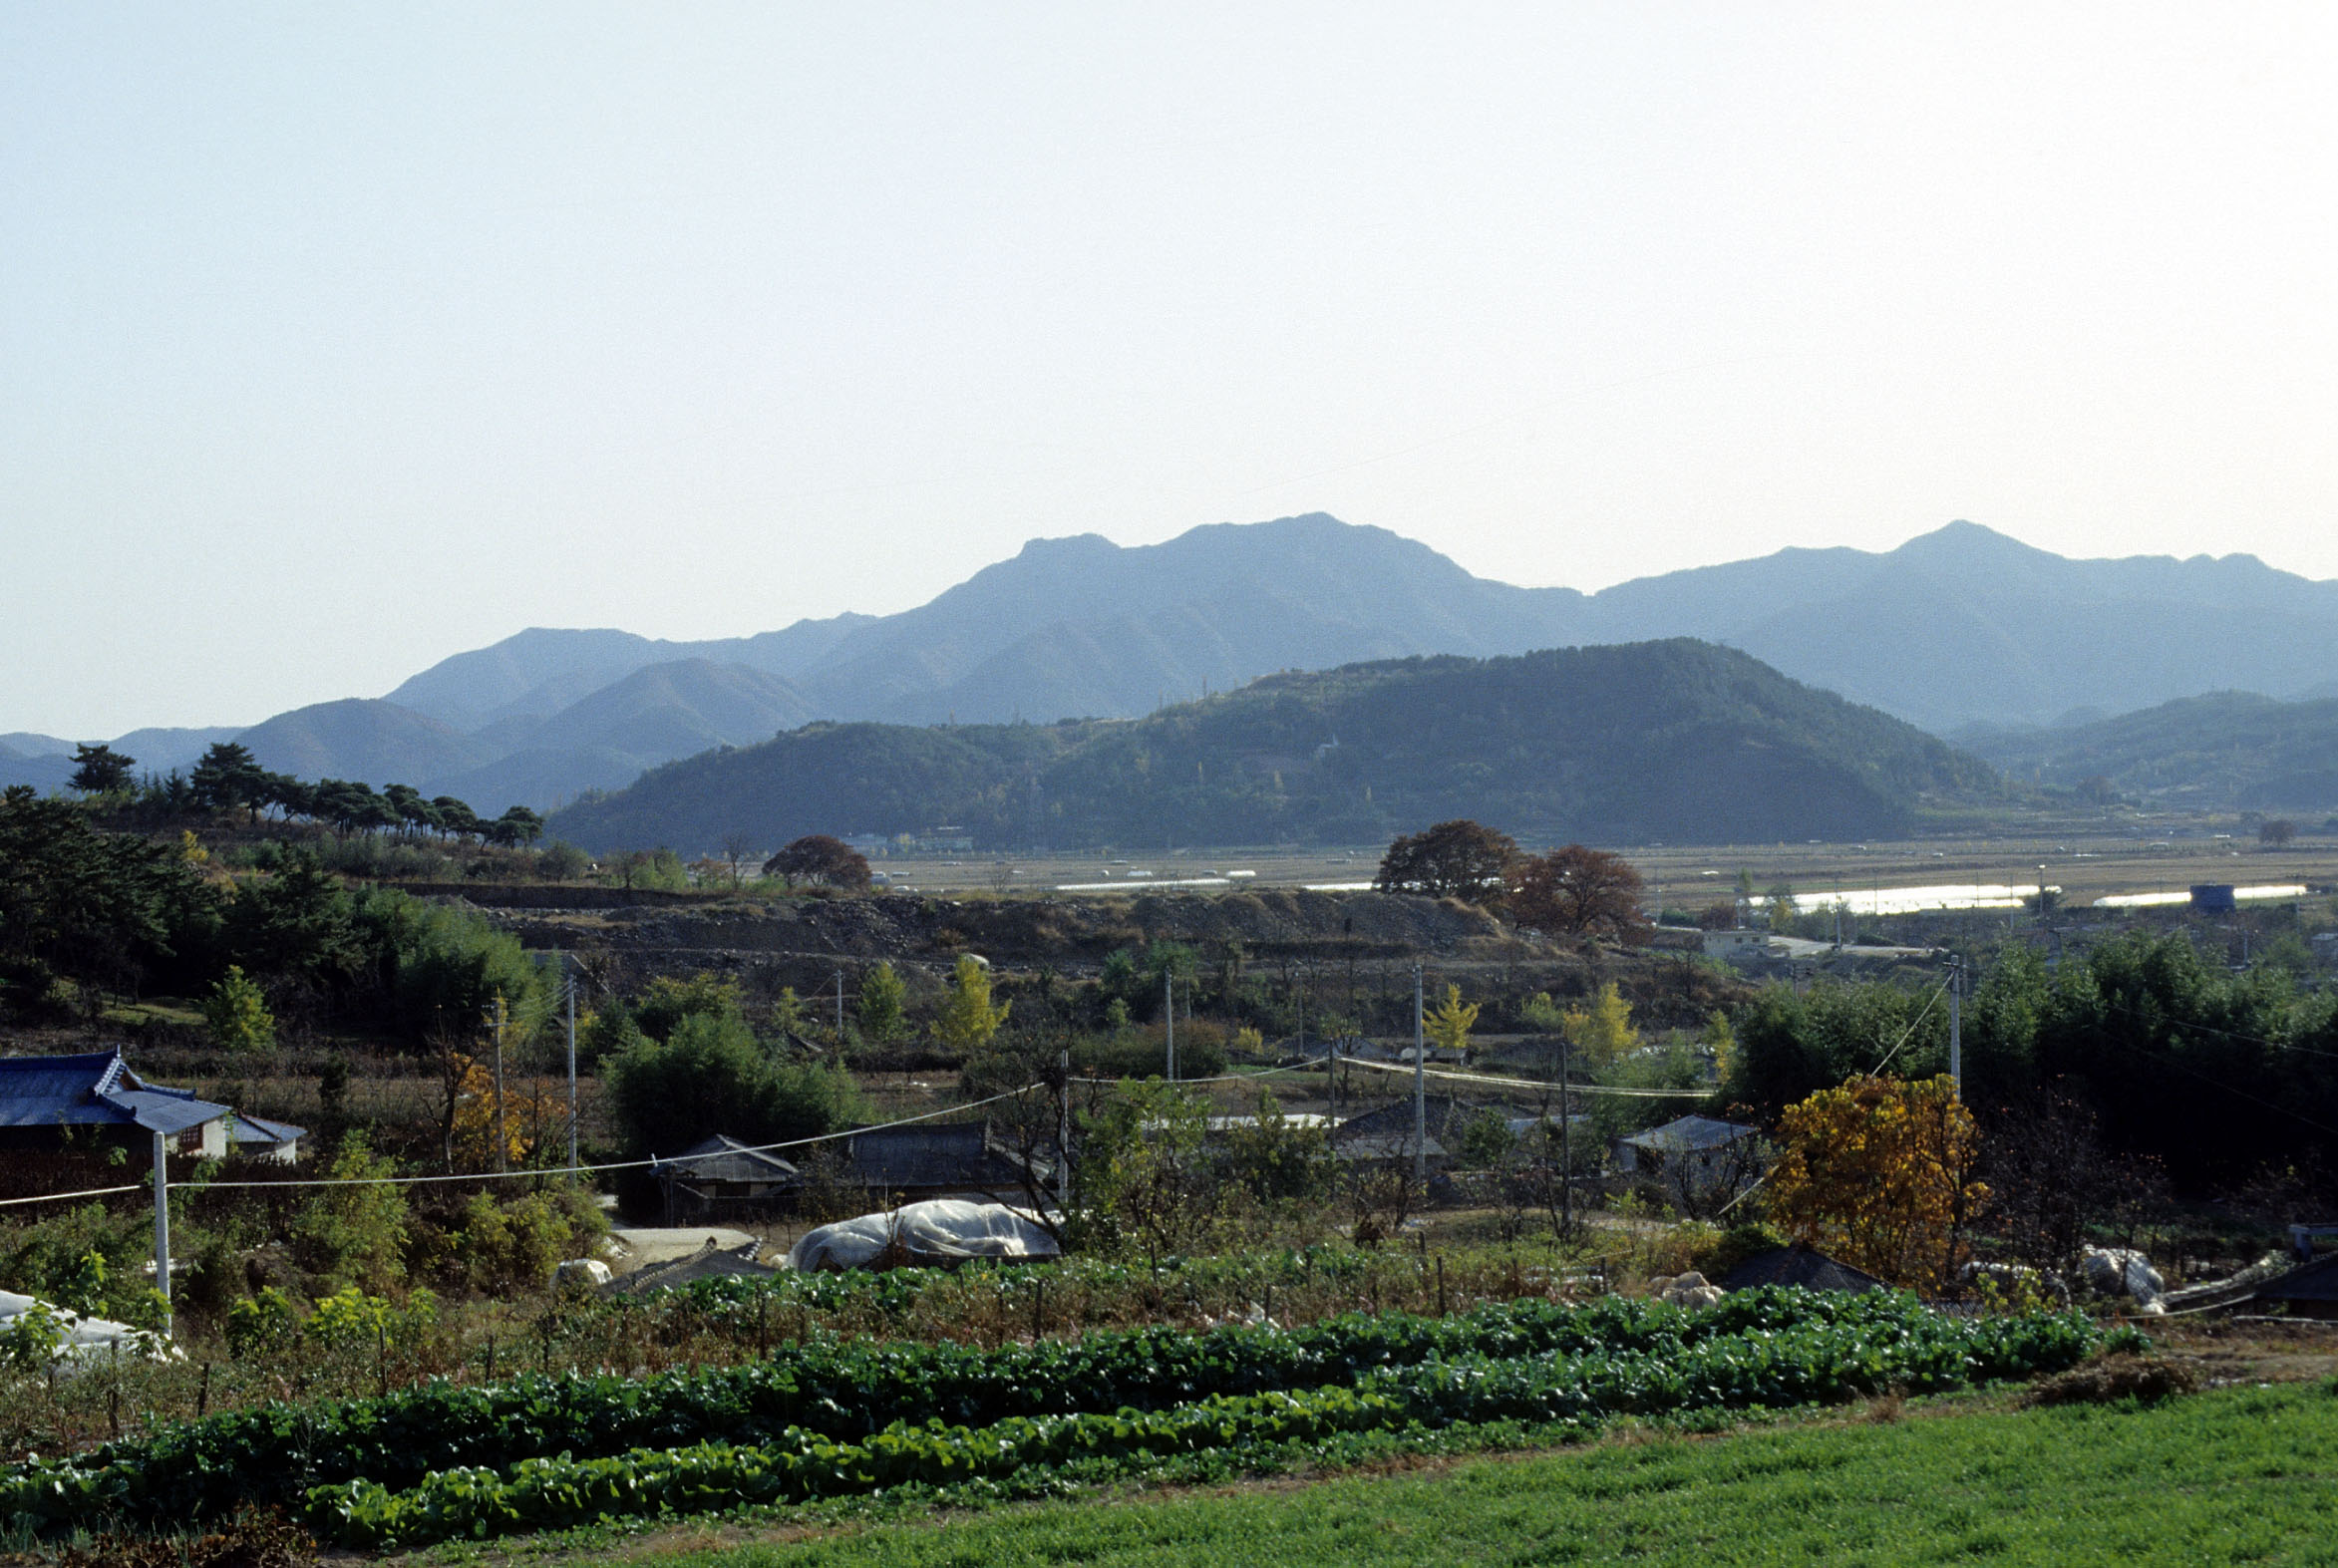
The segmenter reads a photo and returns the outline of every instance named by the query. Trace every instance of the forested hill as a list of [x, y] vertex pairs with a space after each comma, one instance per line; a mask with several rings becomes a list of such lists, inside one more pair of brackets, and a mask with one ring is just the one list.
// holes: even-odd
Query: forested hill
[[2110, 791], [2163, 804], [2213, 810], [2249, 809], [2282, 810], [2321, 815], [2338, 809], [2338, 700], [2283, 702], [2249, 692], [2215, 692], [2092, 722], [2018, 731], [1977, 727], [1959, 740], [2016, 778], [2043, 785]]
[[662, 844], [697, 853], [740, 833], [768, 848], [804, 833], [919, 832], [944, 823], [963, 825], [985, 849], [1283, 842], [1372, 843], [1443, 818], [1470, 815], [1528, 839], [1736, 841], [1882, 836], [1907, 828], [1920, 796], [1970, 797], [1999, 787], [1988, 766], [1897, 720], [1803, 685], [1736, 650], [1680, 639], [1476, 660], [1451, 655], [1350, 665], [1324, 673], [1271, 675], [1237, 691], [1133, 720], [990, 726], [808, 725], [762, 745], [701, 755], [654, 770], [629, 787], [556, 813], [549, 830], [593, 850]]

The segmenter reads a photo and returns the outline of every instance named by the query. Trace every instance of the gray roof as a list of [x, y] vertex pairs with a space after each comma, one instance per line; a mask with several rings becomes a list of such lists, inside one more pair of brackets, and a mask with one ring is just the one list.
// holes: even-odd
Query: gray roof
[[2257, 1287], [2254, 1294], [2256, 1300], [2270, 1302], [2294, 1301], [2326, 1302], [2338, 1300], [2338, 1253], [2300, 1266]]
[[1621, 1137], [1617, 1141], [1659, 1153], [1671, 1153], [1723, 1147], [1759, 1131], [1757, 1127], [1695, 1115], [1687, 1115], [1657, 1127]]
[[1859, 1293], [1886, 1288], [1882, 1280], [1799, 1243], [1762, 1252], [1744, 1260], [1719, 1282], [1723, 1289], [1733, 1291], [1769, 1285], [1798, 1286], [1814, 1289]]
[[[1415, 1141], [1409, 1128], [1402, 1133], [1370, 1133], [1340, 1140], [1336, 1147], [1337, 1157], [1360, 1161], [1399, 1160], [1412, 1157], [1415, 1151]], [[1425, 1159], [1446, 1159], [1448, 1151], [1435, 1136], [1431, 1134], [1420, 1147]]]
[[307, 1134], [307, 1128], [255, 1116], [236, 1110], [230, 1126], [230, 1141], [237, 1144], [280, 1144], [294, 1141]]
[[654, 1265], [612, 1282], [604, 1290], [611, 1294], [640, 1295], [663, 1289], [679, 1289], [701, 1279], [735, 1277], [762, 1278], [777, 1274], [781, 1270], [754, 1260], [759, 1244], [751, 1243], [740, 1249], [724, 1249], [711, 1238], [698, 1252], [661, 1265]]
[[[1399, 1101], [1344, 1119], [1334, 1133], [1335, 1141], [1343, 1145], [1359, 1140], [1401, 1137], [1409, 1150], [1415, 1127], [1415, 1107], [1409, 1096]], [[1422, 1119], [1432, 1140], [1446, 1136], [1452, 1123], [1468, 1120], [1474, 1109], [1450, 1095], [1426, 1095], [1422, 1107]]]
[[177, 1133], [232, 1113], [228, 1106], [199, 1099], [190, 1092], [149, 1084], [127, 1069], [119, 1050], [78, 1055], [0, 1058], [0, 1126], [31, 1127], [93, 1125], [137, 1126], [154, 1132]]
[[845, 1139], [846, 1179], [874, 1189], [967, 1187], [980, 1188], [1019, 1186], [1025, 1174], [1021, 1166], [990, 1141], [987, 1121], [909, 1125], [861, 1131]]
[[653, 1168], [659, 1173], [703, 1181], [756, 1182], [793, 1182], [798, 1175], [798, 1167], [770, 1152], [758, 1150], [718, 1132], [680, 1154], [659, 1160]]

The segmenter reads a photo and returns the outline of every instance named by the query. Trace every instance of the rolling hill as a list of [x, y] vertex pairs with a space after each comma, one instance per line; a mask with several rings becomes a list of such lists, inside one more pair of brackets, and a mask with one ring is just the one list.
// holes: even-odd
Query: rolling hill
[[346, 699], [294, 710], [241, 733], [237, 739], [263, 768], [307, 780], [334, 778], [376, 783], [407, 782], [429, 788], [441, 777], [488, 760], [487, 746], [449, 725], [384, 700]]
[[2017, 731], [1978, 727], [1961, 738], [1968, 748], [2019, 780], [2051, 787], [2078, 788], [2098, 779], [2118, 793], [2160, 804], [2217, 810], [2256, 809], [2323, 816], [2338, 811], [2338, 699], [2286, 703], [2248, 692], [2219, 692], [2091, 722]]
[[915, 832], [945, 822], [964, 825], [984, 848], [1274, 842], [1373, 843], [1444, 817], [1471, 815], [1529, 838], [1629, 842], [1663, 838], [1761, 839], [1881, 835], [1908, 827], [1919, 799], [1992, 794], [1998, 784], [1987, 767], [1903, 723], [1799, 684], [1737, 651], [1683, 639], [1493, 658], [1419, 657], [1268, 677], [1237, 690], [1134, 720], [928, 727], [816, 723], [760, 745], [691, 758], [652, 771], [630, 787], [559, 811], [550, 830], [594, 850], [661, 843], [696, 852], [741, 832], [772, 846], [803, 833]]

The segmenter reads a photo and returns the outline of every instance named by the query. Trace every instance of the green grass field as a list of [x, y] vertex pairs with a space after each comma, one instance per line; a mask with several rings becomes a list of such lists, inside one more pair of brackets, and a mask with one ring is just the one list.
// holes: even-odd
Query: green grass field
[[2338, 1399], [2328, 1383], [2221, 1391], [2143, 1410], [2130, 1405], [1946, 1415], [1692, 1438], [1623, 1441], [1522, 1459], [1477, 1460], [1422, 1471], [1150, 1499], [1054, 1503], [927, 1523], [874, 1525], [813, 1540], [657, 1557], [660, 1568], [802, 1568], [858, 1565], [1006, 1568], [1020, 1564], [1206, 1565], [1210, 1568], [1476, 1563], [1903, 1564], [1976, 1561], [2053, 1564], [2338, 1563]]

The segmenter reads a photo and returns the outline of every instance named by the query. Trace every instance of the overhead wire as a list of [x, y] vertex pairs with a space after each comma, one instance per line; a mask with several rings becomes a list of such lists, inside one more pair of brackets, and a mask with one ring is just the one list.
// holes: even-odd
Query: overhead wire
[[[1702, 1099], [1710, 1098], [1711, 1091], [1650, 1089], [1521, 1079], [1455, 1073], [1432, 1069], [1421, 1069], [1423, 1077], [1472, 1085], [1538, 1090], [1559, 1090], [1567, 1094], [1602, 1094], [1629, 1098]], [[1354, 1058], [1341, 1058], [1343, 1062], [1370, 1070], [1410, 1076], [1415, 1070], [1411, 1066], [1366, 1061]]]

